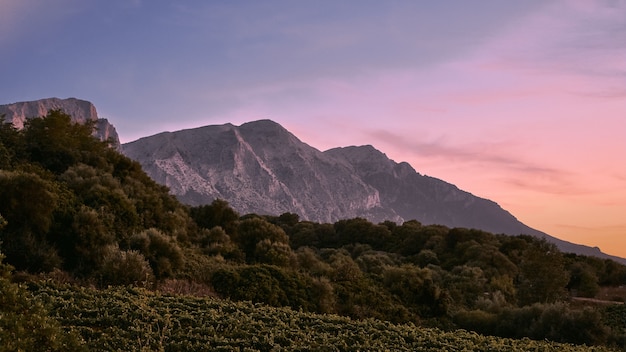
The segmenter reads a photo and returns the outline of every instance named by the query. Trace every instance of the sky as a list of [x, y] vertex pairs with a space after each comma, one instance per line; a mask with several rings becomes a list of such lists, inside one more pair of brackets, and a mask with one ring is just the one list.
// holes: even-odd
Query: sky
[[626, 257], [626, 0], [446, 0], [242, 1], [180, 0], [0, 0], [0, 104], [54, 97], [87, 99], [115, 126], [123, 143], [160, 132], [225, 123], [239, 124], [260, 119], [272, 119], [315, 148], [322, 150], [349, 145], [372, 145], [397, 162], [408, 161], [419, 173], [442, 179], [477, 196], [493, 200], [529, 226], [567, 241], [598, 247], [606, 253]]

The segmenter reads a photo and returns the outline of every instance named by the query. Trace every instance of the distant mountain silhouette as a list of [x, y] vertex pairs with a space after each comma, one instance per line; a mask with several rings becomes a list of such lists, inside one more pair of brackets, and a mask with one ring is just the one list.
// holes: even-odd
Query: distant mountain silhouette
[[493, 201], [475, 196], [441, 180], [419, 174], [406, 162], [397, 163], [371, 146], [337, 148], [322, 152], [304, 143], [277, 123], [269, 120], [261, 120], [237, 126], [231, 124], [208, 126], [174, 132], [165, 132], [122, 145], [123, 154], [141, 163], [146, 172], [156, 181], [167, 186], [183, 202], [192, 205], [208, 204], [216, 198], [225, 199], [237, 212], [279, 215], [286, 212], [296, 213], [303, 219], [319, 222], [334, 222], [341, 219], [362, 217], [376, 223], [388, 220], [399, 222], [415, 219], [424, 224], [439, 224], [451, 227], [475, 228], [498, 234], [518, 235], [526, 234], [544, 238], [556, 244], [562, 251], [613, 259], [626, 264], [626, 259], [606, 255], [596, 248], [575, 244], [555, 238], [525, 225]]

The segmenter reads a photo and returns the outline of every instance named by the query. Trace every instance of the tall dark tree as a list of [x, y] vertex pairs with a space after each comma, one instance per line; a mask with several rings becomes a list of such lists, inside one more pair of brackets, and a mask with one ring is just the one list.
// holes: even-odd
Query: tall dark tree
[[536, 243], [528, 247], [524, 253], [520, 269], [519, 287], [518, 291], [519, 301], [522, 305], [526, 305], [534, 303], [553, 303], [563, 300], [566, 296], [566, 287], [569, 281], [569, 273], [565, 268], [565, 261], [562, 253], [558, 250], [554, 244], [549, 243], [544, 240], [540, 241], [537, 240]]

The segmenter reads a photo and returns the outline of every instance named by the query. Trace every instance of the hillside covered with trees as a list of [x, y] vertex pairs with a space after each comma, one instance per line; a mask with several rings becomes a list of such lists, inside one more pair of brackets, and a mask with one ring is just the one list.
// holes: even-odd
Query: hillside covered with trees
[[[614, 347], [623, 345], [626, 323], [625, 296], [617, 288], [626, 284], [626, 267], [613, 261], [561, 253], [554, 245], [530, 236], [505, 236], [472, 229], [425, 226], [416, 221], [374, 223], [358, 218], [339, 221], [333, 224], [302, 221], [293, 213], [278, 215], [238, 214], [223, 200], [192, 208], [183, 205], [145, 174], [139, 165], [91, 136], [93, 124], [72, 124], [70, 117], [60, 111], [52, 111], [44, 118], [29, 119], [20, 131], [5, 123], [0, 128], [0, 250], [12, 272], [3, 264], [0, 315], [0, 342], [9, 341], [17, 324], [30, 324], [28, 317], [38, 317], [51, 327], [41, 341], [61, 331], [73, 330], [49, 350], [92, 341], [97, 324], [72, 328], [70, 311], [59, 308], [64, 295], [77, 295], [84, 290], [97, 297], [102, 292], [115, 296], [114, 286], [142, 287], [136, 299], [145, 299], [150, 291], [195, 296], [212, 296], [211, 300], [248, 301], [274, 307], [287, 307], [302, 313], [320, 313], [344, 316], [331, 319], [337, 328], [361, 324], [357, 321], [380, 322], [391, 330], [398, 326], [419, 326], [450, 331], [464, 329], [486, 335]], [[9, 301], [37, 302], [35, 313], [23, 314], [21, 322], [11, 325], [7, 321], [20, 314], [8, 312]], [[614, 287], [613, 304], [590, 304], [577, 298], [593, 298]], [[192, 314], [180, 310], [166, 314]], [[87, 312], [75, 310], [83, 318]], [[197, 305], [210, 304], [200, 300]]]

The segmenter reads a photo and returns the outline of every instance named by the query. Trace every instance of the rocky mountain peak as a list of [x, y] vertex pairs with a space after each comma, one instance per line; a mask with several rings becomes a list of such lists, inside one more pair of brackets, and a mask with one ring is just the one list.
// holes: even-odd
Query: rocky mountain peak
[[96, 129], [93, 135], [102, 140], [112, 140], [114, 147], [119, 148], [120, 144], [118, 135], [113, 125], [108, 122], [108, 120], [99, 118], [95, 107], [91, 102], [74, 98], [63, 99], [55, 98], [49, 98], [33, 101], [18, 102], [4, 105], [0, 105], [0, 116], [4, 115], [4, 122], [12, 123], [15, 128], [22, 129], [25, 121], [29, 118], [46, 116], [49, 110], [61, 110], [72, 117], [72, 121], [79, 123], [84, 123], [87, 121], [96, 121]]
[[335, 148], [325, 151], [324, 153], [333, 157], [340, 159], [357, 168], [360, 172], [368, 174], [379, 173], [394, 173], [394, 169], [397, 164], [392, 160], [388, 158], [386, 154], [378, 150], [371, 145], [364, 145], [362, 146], [352, 146]]

